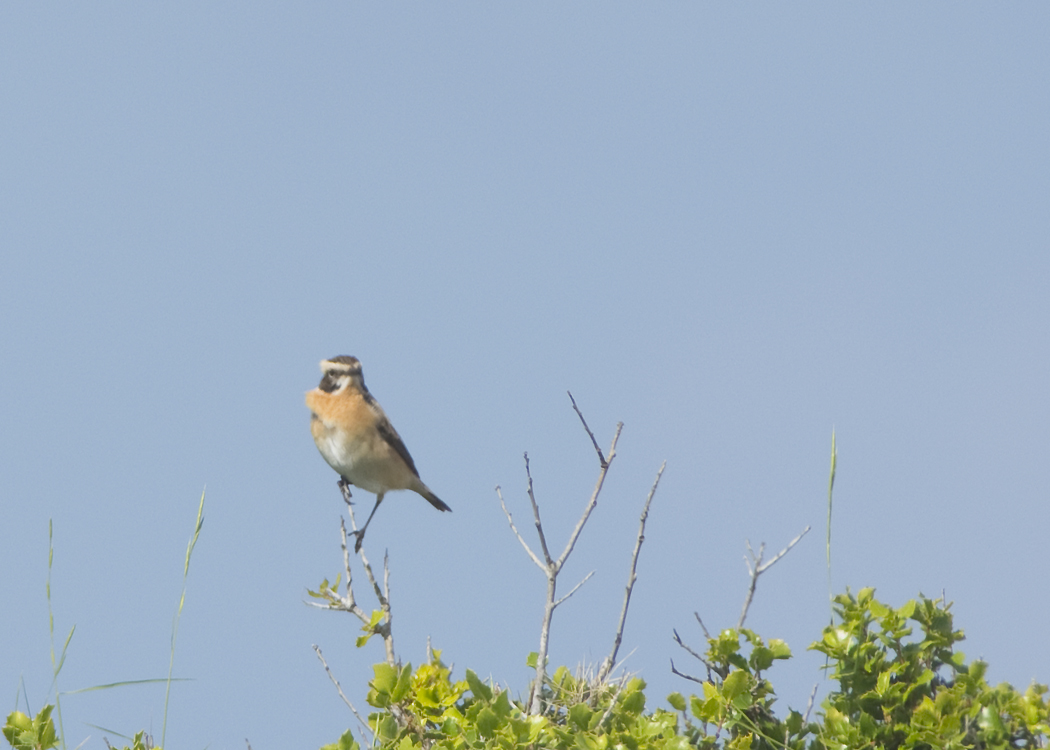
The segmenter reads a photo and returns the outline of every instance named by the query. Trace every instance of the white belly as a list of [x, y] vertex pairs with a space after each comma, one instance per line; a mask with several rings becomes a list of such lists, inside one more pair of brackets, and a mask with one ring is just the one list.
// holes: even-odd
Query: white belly
[[401, 488], [392, 486], [388, 479], [384, 482], [382, 466], [376, 462], [375, 448], [366, 441], [348, 439], [341, 431], [334, 429], [326, 429], [316, 442], [319, 450], [326, 461], [333, 469], [355, 486], [375, 494]]

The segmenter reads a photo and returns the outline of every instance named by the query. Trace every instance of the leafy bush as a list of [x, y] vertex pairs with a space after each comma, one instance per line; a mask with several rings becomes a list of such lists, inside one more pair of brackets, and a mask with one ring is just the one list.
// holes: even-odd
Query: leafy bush
[[[778, 640], [765, 641], [749, 629], [727, 629], [707, 639], [707, 650], [699, 656], [707, 672], [699, 695], [670, 694], [668, 701], [673, 710], [646, 710], [645, 682], [637, 678], [597, 681], [558, 667], [543, 686], [543, 711], [529, 715], [526, 702], [466, 671], [465, 680], [453, 682], [438, 653], [419, 669], [377, 664], [367, 700], [376, 710], [368, 719], [377, 747], [401, 750], [470, 750], [542, 748], [593, 750], [743, 749], [842, 750], [858, 748], [1046, 748], [1050, 727], [1045, 685], [1034, 684], [1022, 694], [1006, 683], [993, 687], [985, 681], [985, 662], [966, 663], [964, 654], [953, 649], [964, 635], [954, 628], [949, 605], [922, 597], [895, 609], [874, 599], [874, 589], [863, 589], [855, 596], [848, 593], [835, 598], [836, 620], [810, 648], [828, 656], [827, 672], [838, 686], [826, 695], [816, 721], [794, 709], [779, 718], [772, 709], [777, 696], [766, 674], [775, 662], [792, 656], [787, 644]], [[356, 750], [358, 745], [349, 732], [324, 750]]]

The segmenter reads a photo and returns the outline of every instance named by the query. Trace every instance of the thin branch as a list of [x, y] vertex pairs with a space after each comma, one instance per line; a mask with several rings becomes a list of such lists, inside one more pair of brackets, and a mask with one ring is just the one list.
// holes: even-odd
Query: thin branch
[[694, 611], [694, 616], [698, 622], [703, 631], [706, 639], [710, 640], [711, 636], [710, 634], [698, 613]]
[[[363, 547], [356, 551], [363, 564], [364, 569], [384, 616], [384, 621], [374, 627], [373, 632], [383, 638], [387, 663], [393, 666], [396, 662], [392, 631], [392, 615], [389, 597], [389, 574], [388, 555], [384, 555], [384, 583], [381, 589]], [[348, 535], [345, 523], [341, 518], [341, 541], [347, 575], [347, 595], [342, 601], [351, 607], [350, 611], [364, 624], [368, 625], [372, 622], [370, 616], [355, 602], [353, 593], [350, 588], [351, 576], [347, 539]], [[352, 504], [347, 499], [347, 506], [353, 530], [357, 530]], [[348, 489], [340, 485], [344, 493], [344, 500], [349, 495]]]
[[380, 600], [385, 622], [382, 626], [382, 634], [386, 651], [387, 663], [392, 666], [396, 665], [397, 661], [394, 649], [392, 630], [392, 613], [390, 603], [390, 584], [389, 556], [386, 551], [384, 554], [384, 593]]
[[597, 725], [599, 728], [603, 726], [608, 719], [616, 705], [616, 702], [626, 684], [629, 676], [625, 673], [620, 680], [614, 695], [610, 701], [609, 705]]
[[819, 683], [814, 685], [809, 698], [806, 711], [803, 720], [804, 723], [808, 723], [810, 714], [813, 707]]
[[347, 541], [348, 536], [344, 519], [340, 517], [341, 527], [341, 544], [344, 560], [344, 566], [347, 578], [346, 585], [346, 593], [343, 599], [349, 611], [356, 615], [363, 623], [369, 623], [369, 618], [362, 608], [357, 605], [352, 587], [352, 572]]
[[570, 391], [567, 391], [573, 407], [580, 419], [586, 431], [589, 436], [603, 468], [608, 464], [601, 450], [593, 433], [590, 429], [581, 411], [578, 407]]
[[775, 556], [770, 560], [764, 564], [758, 572], [761, 573], [769, 568], [785, 555], [812, 529], [809, 525], [783, 549]]
[[742, 628], [751, 605], [759, 576], [767, 570], [788, 552], [810, 531], [811, 527], [807, 525], [803, 531], [769, 561], [763, 564], [762, 560], [765, 548], [765, 544], [760, 545], [759, 553], [755, 555], [748, 541], [748, 551], [753, 560], [748, 560], [745, 555], [745, 562], [749, 570], [750, 580], [748, 591], [736, 629]]
[[530, 548], [516, 527], [511, 514], [508, 509], [501, 493], [501, 488], [497, 484], [496, 491], [498, 496], [503, 510], [508, 520], [510, 527], [525, 550], [532, 560], [546, 573], [546, 567], [536, 554]]
[[531, 476], [530, 464], [527, 452], [524, 455], [525, 468], [528, 482], [527, 491], [534, 514], [535, 524], [543, 553], [548, 567], [553, 563], [552, 559], [548, 549], [540, 518], [538, 504], [535, 498], [533, 484], [533, 480]]
[[665, 460], [658, 471], [653, 485], [648, 495], [641, 514], [638, 534], [632, 557], [629, 576], [622, 609], [612, 648], [610, 653], [603, 663], [598, 674], [598, 681], [602, 683], [612, 669], [621, 643], [633, 587], [637, 579], [636, 570], [641, 547], [644, 540], [645, 525], [651, 504], [663, 472], [667, 465]]
[[386, 607], [388, 603], [382, 589], [379, 585], [363, 547], [358, 552], [359, 557], [361, 558], [366, 575], [373, 589], [374, 594], [384, 608]]
[[618, 423], [607, 457], [602, 453], [593, 434], [570, 392], [572, 404], [595, 448], [601, 467], [600, 473], [590, 499], [560, 556], [555, 560], [550, 553], [542, 523], [538, 503], [536, 499], [528, 454], [524, 453], [524, 458], [527, 481], [527, 491], [542, 552], [542, 559], [527, 544], [517, 528], [502, 496], [501, 490], [497, 486], [497, 493], [511, 529], [531, 559], [542, 569], [547, 580], [547, 591], [536, 666], [536, 676], [532, 683], [528, 705], [529, 715], [538, 715], [542, 712], [541, 695], [545, 680], [551, 620], [555, 609], [575, 593], [594, 573], [589, 574], [567, 594], [560, 598], [556, 597], [558, 575], [570, 555], [588, 519], [595, 507], [610, 465], [615, 455], [616, 446], [623, 428], [623, 423]]
[[371, 735], [371, 730], [342, 690], [341, 685], [335, 677], [323, 656], [320, 648], [315, 643], [312, 647], [317, 655], [330, 679], [332, 681], [344, 703], [348, 706], [363, 728], [365, 732]]
[[553, 607], [557, 607], [569, 598], [588, 580], [593, 576], [595, 571], [592, 571], [586, 575], [575, 587], [562, 597], [553, 603]]
[[712, 665], [700, 654], [695, 651], [685, 643], [675, 629], [673, 629], [673, 638], [678, 645], [685, 651], [705, 665], [709, 672], [715, 671]]
[[672, 673], [678, 676], [691, 681], [701, 684], [703, 684], [703, 680], [681, 672], [677, 670], [672, 659], [670, 660]]
[[615, 456], [616, 446], [623, 428], [623, 423], [619, 421], [612, 441], [608, 458], [602, 460], [602, 468], [589, 502], [560, 557], [555, 564], [559, 571], [571, 553], [590, 515], [595, 507], [609, 468]]

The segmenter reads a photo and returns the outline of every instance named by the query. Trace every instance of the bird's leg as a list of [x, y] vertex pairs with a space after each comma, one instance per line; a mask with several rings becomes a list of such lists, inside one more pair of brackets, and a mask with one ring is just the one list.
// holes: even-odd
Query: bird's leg
[[339, 481], [338, 486], [343, 496], [344, 502], [349, 506], [354, 505], [351, 501], [350, 482], [346, 477], [341, 476]]
[[355, 553], [359, 552], [362, 545], [365, 532], [376, 511], [384, 498], [385, 493], [382, 492], [377, 494], [376, 502], [364, 525], [360, 530], [353, 532], [353, 534], [356, 538], [355, 547]]

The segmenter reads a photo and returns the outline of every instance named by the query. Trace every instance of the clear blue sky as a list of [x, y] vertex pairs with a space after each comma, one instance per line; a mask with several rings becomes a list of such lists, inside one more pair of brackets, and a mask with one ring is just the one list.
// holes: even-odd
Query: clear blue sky
[[[921, 592], [953, 599], [968, 655], [990, 660], [992, 681], [1050, 680], [1046, 639], [1050, 340], [1050, 7], [1044, 4], [578, 4], [7, 4], [0, 8], [0, 556], [0, 683], [11, 711], [22, 680], [34, 710], [48, 698], [47, 523], [54, 519], [53, 605], [58, 640], [76, 625], [59, 690], [165, 675], [185, 551], [201, 490], [207, 485], [206, 523], [191, 568], [175, 666], [169, 748], [315, 748], [353, 724], [309, 647], [316, 642], [358, 704], [381, 648], [354, 649], [355, 620], [305, 607], [305, 590], [340, 572], [336, 478], [311, 443], [303, 393], [317, 384], [319, 359], [352, 353], [414, 456], [423, 478], [455, 511], [441, 515], [415, 494], [391, 495], [368, 533], [373, 556], [390, 550], [399, 654], [419, 664], [429, 635], [448, 660], [523, 692], [538, 637], [544, 581], [510, 534], [493, 489], [499, 483], [520, 520], [528, 517], [521, 454], [527, 450], [552, 543], [563, 544], [598, 474], [595, 457], [564, 392], [571, 389], [604, 447], [620, 419], [627, 425], [601, 502], [565, 574], [568, 586], [594, 568], [596, 576], [555, 615], [552, 661], [597, 663], [609, 650], [641, 504], [662, 460], [669, 464], [654, 504], [623, 653], [650, 685], [651, 706], [688, 685], [669, 674], [673, 627], [700, 646], [694, 610], [713, 628], [734, 625], [746, 588], [745, 539], [779, 549], [809, 523], [815, 531], [762, 580], [749, 623], [766, 636], [785, 638], [799, 657], [770, 673], [785, 706], [803, 707], [823, 661], [804, 650], [828, 619], [823, 523], [832, 428], [838, 435], [833, 587], [873, 586], [895, 605]], [[99, 729], [161, 731], [162, 686], [67, 695], [63, 713], [70, 747], [103, 748]]]

